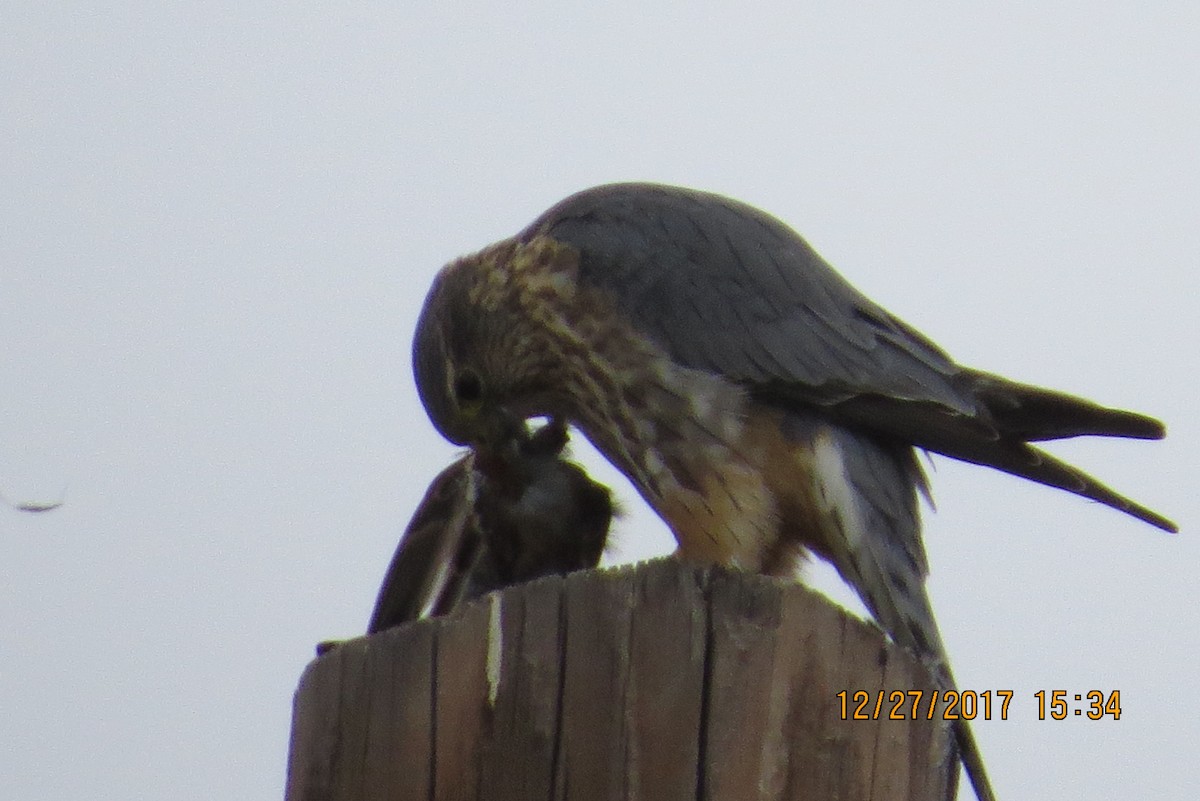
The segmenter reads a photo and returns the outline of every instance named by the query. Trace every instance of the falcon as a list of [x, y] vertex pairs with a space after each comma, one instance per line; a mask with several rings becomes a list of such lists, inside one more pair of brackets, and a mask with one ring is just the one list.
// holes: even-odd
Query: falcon
[[[955, 685], [924, 585], [928, 567], [920, 533], [917, 496], [930, 494], [916, 448], [994, 468], [1103, 503], [1170, 532], [1175, 524], [1030, 443], [1086, 435], [1157, 439], [1165, 435], [1159, 421], [959, 365], [931, 341], [857, 291], [788, 226], [754, 207], [714, 194], [653, 184], [615, 184], [585, 190], [550, 208], [521, 233], [447, 265], [434, 280], [416, 328], [413, 357], [417, 389], [434, 426], [450, 441], [486, 449], [506, 439], [528, 417], [546, 415], [573, 423], [627, 478], [671, 528], [683, 559], [775, 575], [791, 575], [810, 553], [830, 561], [892, 639], [919, 655], [946, 689]], [[966, 720], [954, 729], [961, 758], [979, 799], [994, 797]]]

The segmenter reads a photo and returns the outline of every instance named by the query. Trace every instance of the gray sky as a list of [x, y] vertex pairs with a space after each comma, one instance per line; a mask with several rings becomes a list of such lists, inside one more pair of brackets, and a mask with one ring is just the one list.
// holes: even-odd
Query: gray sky
[[[562, 196], [597, 183], [643, 178], [720, 191], [772, 211], [800, 231], [856, 285], [968, 364], [1161, 416], [1172, 431], [1166, 442], [1076, 441], [1053, 449], [1182, 524], [1174, 538], [1097, 505], [978, 468], [935, 458], [936, 513], [926, 514], [933, 600], [962, 688], [1017, 691], [1008, 720], [975, 723], [996, 788], [1003, 798], [1190, 797], [1196, 784], [1197, 565], [1197, 312], [1200, 197], [1200, 12], [1194, 3], [1039, 3], [1026, 12], [914, 3], [878, 11], [831, 3], [748, 12], [717, 7], [610, 4], [604, 12], [507, 3], [504, 9], [406, 12], [384, 2], [331, 13], [322, 5], [124, 3], [118, 11], [85, 11], [75, 4], [8, 2], [0, 14], [0, 490], [12, 502], [66, 499], [62, 509], [35, 516], [0, 507], [0, 787], [5, 798], [278, 798], [282, 791], [292, 692], [317, 640], [361, 633], [395, 541], [431, 477], [455, 455], [424, 419], [408, 366], [411, 333], [427, 284], [443, 262], [514, 232]], [[628, 513], [617, 531], [619, 560], [669, 551], [671, 539], [633, 492], [580, 443], [576, 451], [619, 491]], [[1038, 721], [1032, 692], [1121, 690], [1121, 720]], [[815, 580], [847, 598], [825, 570]]]

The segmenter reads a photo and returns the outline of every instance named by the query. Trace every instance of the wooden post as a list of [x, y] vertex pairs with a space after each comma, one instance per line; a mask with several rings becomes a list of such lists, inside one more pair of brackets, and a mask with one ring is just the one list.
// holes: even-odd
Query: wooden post
[[[772, 801], [831, 798], [868, 801], [946, 801], [954, 796], [958, 769], [948, 722], [925, 718], [933, 682], [911, 656], [885, 641], [881, 633], [798, 584], [662, 560], [631, 567], [540, 580], [487, 597], [446, 618], [427, 620], [345, 643], [309, 664], [296, 691], [286, 801], [449, 799], [524, 801], [531, 799], [643, 799], [647, 801]], [[855, 690], [870, 693], [864, 716], [875, 719], [875, 700], [882, 689], [881, 719], [892, 710], [889, 691], [924, 691], [917, 720], [911, 720], [911, 695], [903, 706], [903, 720], [844, 720], [839, 692], [845, 690], [851, 715]]]

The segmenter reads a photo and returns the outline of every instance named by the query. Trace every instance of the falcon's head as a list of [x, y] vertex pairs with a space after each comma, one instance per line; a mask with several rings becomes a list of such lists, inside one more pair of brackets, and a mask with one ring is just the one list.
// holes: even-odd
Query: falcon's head
[[445, 266], [433, 283], [418, 321], [413, 344], [413, 364], [418, 393], [433, 424], [449, 441], [490, 451], [523, 436], [525, 420], [534, 415], [562, 415], [565, 410], [561, 382], [561, 363], [547, 343], [544, 331], [524, 311], [528, 287], [520, 286], [524, 273], [513, 264], [531, 256], [526, 249], [509, 239]]

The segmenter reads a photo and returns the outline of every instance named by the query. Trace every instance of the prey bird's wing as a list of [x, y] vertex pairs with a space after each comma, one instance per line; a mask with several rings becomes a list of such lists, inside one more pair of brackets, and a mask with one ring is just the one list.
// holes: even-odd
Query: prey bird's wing
[[1165, 529], [1175, 530], [1173, 523], [1113, 491], [1081, 471], [1029, 446], [1027, 441], [1085, 434], [1148, 438], [1162, 437], [1162, 424], [1145, 416], [1106, 408], [1080, 398], [1025, 385], [957, 365], [936, 345], [853, 288], [788, 226], [760, 210], [718, 195], [649, 184], [615, 184], [581, 192], [552, 207], [519, 236], [525, 241], [544, 235], [579, 251], [579, 284], [606, 294], [634, 328], [658, 344], [680, 365], [719, 374], [744, 386], [758, 400], [791, 408], [800, 405], [819, 409], [831, 419], [905, 443], [991, 467], [1094, 499]]
[[503, 453], [487, 454], [472, 451], [441, 472], [431, 484], [400, 541], [383, 580], [367, 631], [373, 633], [421, 618], [446, 614], [489, 592], [547, 576], [596, 567], [601, 559], [614, 513], [609, 489], [591, 479], [581, 467], [565, 458], [566, 429], [556, 422], [527, 437], [509, 442]]
[[473, 455], [469, 454], [457, 460], [434, 479], [397, 546], [381, 585], [367, 629], [367, 633], [374, 633], [425, 617], [450, 611], [463, 599], [474, 564], [481, 552], [482, 538], [474, 505], [476, 494]]

